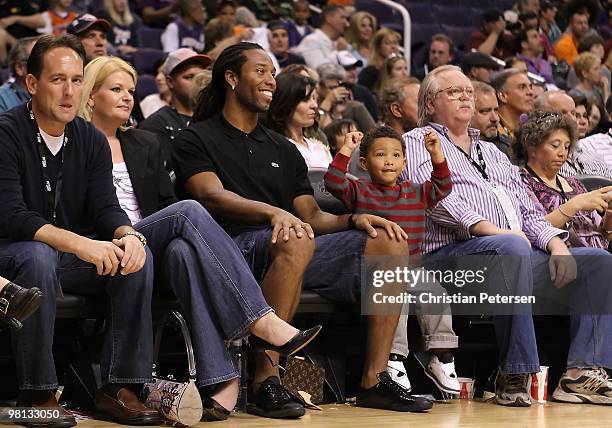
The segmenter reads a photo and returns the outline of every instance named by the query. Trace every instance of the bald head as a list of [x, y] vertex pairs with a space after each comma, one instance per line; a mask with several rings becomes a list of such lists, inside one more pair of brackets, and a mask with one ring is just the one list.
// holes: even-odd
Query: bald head
[[535, 108], [542, 110], [559, 112], [572, 121], [576, 126], [576, 106], [574, 101], [565, 91], [547, 91], [538, 96], [535, 102]]
[[560, 112], [564, 114], [575, 111], [575, 104], [572, 98], [568, 94], [563, 91], [549, 91], [541, 94], [535, 101], [535, 108], [543, 110]]

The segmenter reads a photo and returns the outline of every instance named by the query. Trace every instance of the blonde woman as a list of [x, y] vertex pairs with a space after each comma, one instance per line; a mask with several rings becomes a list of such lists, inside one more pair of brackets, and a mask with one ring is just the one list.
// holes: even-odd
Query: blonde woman
[[91, 122], [106, 136], [113, 159], [113, 177], [119, 202], [130, 218], [135, 228], [147, 238], [147, 244], [153, 254], [158, 274], [167, 280], [158, 284], [167, 284], [176, 296], [191, 326], [196, 360], [198, 385], [203, 394], [204, 420], [225, 420], [236, 403], [240, 374], [225, 346], [225, 341], [237, 340], [250, 332], [261, 339], [255, 341], [263, 349], [269, 349], [289, 355], [304, 347], [316, 336], [321, 327], [299, 331], [276, 316], [265, 300], [242, 255], [234, 243], [198, 202], [190, 201], [176, 202], [170, 181], [161, 160], [160, 146], [155, 134], [143, 130], [123, 127], [131, 113], [137, 76], [135, 70], [122, 59], [111, 57], [98, 57], [86, 66], [79, 115]]
[[607, 79], [603, 78], [602, 71], [602, 67], [601, 58], [590, 52], [584, 52], [576, 57], [573, 67], [580, 82], [569, 91], [569, 95], [574, 96], [583, 96], [588, 100], [594, 100], [603, 105], [610, 94], [610, 85]]
[[363, 62], [363, 66], [367, 66], [371, 52], [370, 47], [370, 42], [377, 28], [377, 20], [371, 13], [360, 11], [353, 14], [350, 19], [350, 24], [345, 34], [345, 39], [349, 44], [348, 49], [354, 57]]
[[107, 36], [110, 43], [115, 46], [122, 57], [127, 56], [135, 52], [138, 48], [138, 30], [142, 24], [141, 19], [137, 16], [132, 14], [127, 0], [104, 0], [104, 8], [95, 15], [110, 22], [112, 27], [111, 31]]
[[380, 71], [386, 59], [392, 56], [400, 53], [400, 44], [401, 36], [396, 32], [387, 28], [382, 28], [376, 32], [371, 41], [371, 52], [368, 64], [359, 74], [358, 83], [374, 91], [380, 76]]
[[385, 60], [375, 89], [379, 99], [382, 99], [382, 93], [388, 82], [394, 79], [401, 78], [409, 76], [408, 65], [404, 57], [398, 55], [394, 55]]

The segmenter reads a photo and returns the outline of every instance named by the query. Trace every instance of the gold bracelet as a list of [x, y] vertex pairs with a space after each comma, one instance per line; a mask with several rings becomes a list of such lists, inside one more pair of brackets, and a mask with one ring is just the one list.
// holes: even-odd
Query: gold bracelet
[[558, 207], [557, 210], [563, 215], [569, 219], [572, 219], [572, 216], [570, 216], [564, 212], [561, 208], [562, 207]]

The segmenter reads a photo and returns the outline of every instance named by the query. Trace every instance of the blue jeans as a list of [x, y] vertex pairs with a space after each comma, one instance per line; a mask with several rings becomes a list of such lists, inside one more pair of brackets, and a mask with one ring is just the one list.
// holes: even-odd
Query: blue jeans
[[[530, 248], [525, 240], [517, 236], [498, 235], [482, 237], [458, 242], [442, 248], [431, 255], [455, 257], [474, 255], [497, 258], [499, 268], [492, 272], [487, 283], [489, 293], [518, 295], [549, 294], [555, 292], [569, 294], [569, 305], [584, 307], [583, 302], [597, 296], [606, 298], [606, 302], [599, 302], [598, 306], [608, 308], [607, 313], [586, 315], [571, 315], [570, 344], [567, 367], [612, 367], [612, 318], [609, 314], [612, 307], [612, 294], [607, 292], [612, 274], [612, 256], [604, 250], [587, 248], [570, 249], [572, 255], [577, 256], [578, 268], [578, 278], [563, 289], [556, 292], [551, 281], [548, 265], [550, 255], [540, 250]], [[531, 373], [539, 371], [539, 362], [532, 315], [524, 312], [513, 315], [495, 315], [493, 319], [500, 355], [500, 371], [507, 373]], [[582, 263], [585, 255], [590, 258], [588, 263]]]
[[236, 378], [240, 375], [227, 349], [225, 342], [245, 336], [249, 331], [250, 324], [273, 310], [266, 303], [259, 286], [236, 245], [198, 202], [187, 200], [173, 204], [138, 222], [134, 228], [146, 236], [157, 266], [160, 270], [158, 280], [165, 278], [176, 297], [191, 327], [197, 371], [198, 386], [210, 385]]
[[[302, 289], [312, 291], [334, 302], [349, 303], [359, 303], [361, 291], [361, 270], [367, 238], [367, 234], [359, 230], [349, 230], [339, 232], [315, 236], [315, 252], [304, 274]], [[262, 281], [270, 263], [269, 249], [272, 229], [268, 227], [262, 229], [244, 232], [232, 237], [242, 253], [254, 276], [258, 281]]]
[[33, 241], [0, 244], [0, 274], [26, 288], [38, 286], [45, 295], [40, 309], [24, 322], [21, 330], [12, 334], [14, 354], [16, 361], [18, 383], [20, 389], [44, 390], [55, 389], [58, 385], [52, 349], [56, 311], [56, 295], [65, 291], [74, 294], [107, 294], [109, 298], [106, 335], [100, 359], [102, 383], [143, 383], [151, 380], [153, 343], [152, 338], [151, 301], [153, 286], [153, 258], [147, 248], [147, 260], [142, 270], [126, 276], [118, 274], [114, 277], [97, 275], [95, 266], [67, 253], [59, 253], [47, 244]]

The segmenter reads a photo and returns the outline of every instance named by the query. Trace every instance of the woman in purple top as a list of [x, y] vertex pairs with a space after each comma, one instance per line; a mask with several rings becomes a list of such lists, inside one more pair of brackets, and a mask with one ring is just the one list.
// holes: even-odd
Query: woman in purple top
[[546, 212], [545, 219], [555, 227], [567, 229], [570, 233], [566, 244], [570, 247], [582, 247], [607, 248], [612, 235], [612, 209], [608, 205], [612, 198], [612, 185], [590, 192], [574, 177], [562, 177], [558, 172], [567, 159], [569, 152], [576, 140], [576, 132], [571, 122], [559, 113], [536, 110], [530, 114], [521, 127], [515, 141], [514, 151], [517, 158], [525, 164], [521, 172], [523, 181], [530, 195]]

